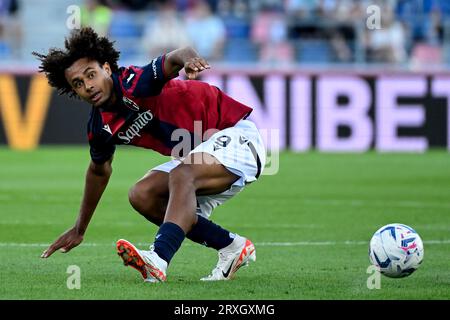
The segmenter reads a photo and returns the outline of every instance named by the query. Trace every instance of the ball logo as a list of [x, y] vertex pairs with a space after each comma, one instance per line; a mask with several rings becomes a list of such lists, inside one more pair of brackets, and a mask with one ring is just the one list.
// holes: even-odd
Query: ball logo
[[139, 107], [134, 101], [124, 96], [122, 100], [123, 100], [124, 104], [130, 109], [134, 111], [139, 111], [140, 108]]

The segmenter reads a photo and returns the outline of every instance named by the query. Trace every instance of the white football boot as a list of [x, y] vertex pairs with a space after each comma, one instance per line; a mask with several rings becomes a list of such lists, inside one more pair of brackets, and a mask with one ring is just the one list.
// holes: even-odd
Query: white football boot
[[248, 265], [250, 261], [256, 261], [256, 252], [253, 243], [249, 240], [243, 237], [236, 235], [236, 236], [232, 243], [226, 247], [218, 251], [219, 260], [216, 266], [212, 271], [210, 275], [200, 279], [203, 281], [207, 281], [230, 280], [238, 269], [242, 266]]
[[152, 248], [148, 251], [143, 250], [139, 250], [132, 244], [126, 240], [121, 239], [116, 242], [118, 255], [122, 258], [125, 266], [129, 265], [135, 269], [140, 272], [145, 282], [161, 282], [166, 281], [167, 262], [160, 258], [157, 253], [152, 250]]

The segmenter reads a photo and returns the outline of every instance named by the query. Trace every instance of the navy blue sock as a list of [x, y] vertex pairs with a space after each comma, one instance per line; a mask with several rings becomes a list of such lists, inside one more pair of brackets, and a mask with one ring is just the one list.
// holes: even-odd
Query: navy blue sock
[[235, 235], [217, 225], [211, 221], [199, 215], [197, 222], [193, 227], [190, 232], [187, 233], [186, 237], [193, 241], [215, 249], [219, 250], [229, 245], [234, 239]]
[[169, 264], [172, 258], [181, 245], [181, 244], [185, 237], [185, 233], [177, 224], [170, 222], [166, 222], [161, 225], [157, 234], [155, 238], [154, 245], [154, 250], [158, 255], [158, 256], [164, 260]]

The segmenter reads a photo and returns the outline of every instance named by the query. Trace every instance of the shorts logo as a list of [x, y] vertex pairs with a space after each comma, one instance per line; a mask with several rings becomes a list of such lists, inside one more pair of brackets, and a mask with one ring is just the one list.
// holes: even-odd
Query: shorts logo
[[247, 143], [249, 141], [248, 138], [244, 137], [245, 136], [240, 136], [239, 139], [239, 141], [241, 145]]
[[124, 104], [130, 109], [134, 111], [139, 111], [139, 106], [132, 100], [124, 96], [122, 100], [123, 100]]
[[227, 146], [230, 142], [231, 141], [231, 137], [224, 135], [219, 137], [215, 140], [213, 147], [214, 152], [215, 151], [222, 148], [227, 147]]

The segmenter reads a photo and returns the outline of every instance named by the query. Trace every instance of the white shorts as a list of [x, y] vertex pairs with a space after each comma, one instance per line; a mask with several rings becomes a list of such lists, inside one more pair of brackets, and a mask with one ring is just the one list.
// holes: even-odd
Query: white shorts
[[[263, 141], [254, 123], [248, 120], [240, 120], [235, 126], [219, 131], [213, 135], [206, 141], [202, 143], [192, 150], [189, 154], [200, 153], [207, 153], [213, 156], [230, 171], [240, 177], [228, 190], [219, 194], [203, 196], [197, 196], [197, 213], [208, 219], [214, 208], [220, 205], [241, 191], [245, 185], [257, 180], [264, 168], [266, 159], [266, 155]], [[158, 171], [169, 172], [181, 163], [183, 159], [174, 159], [151, 169]]]

